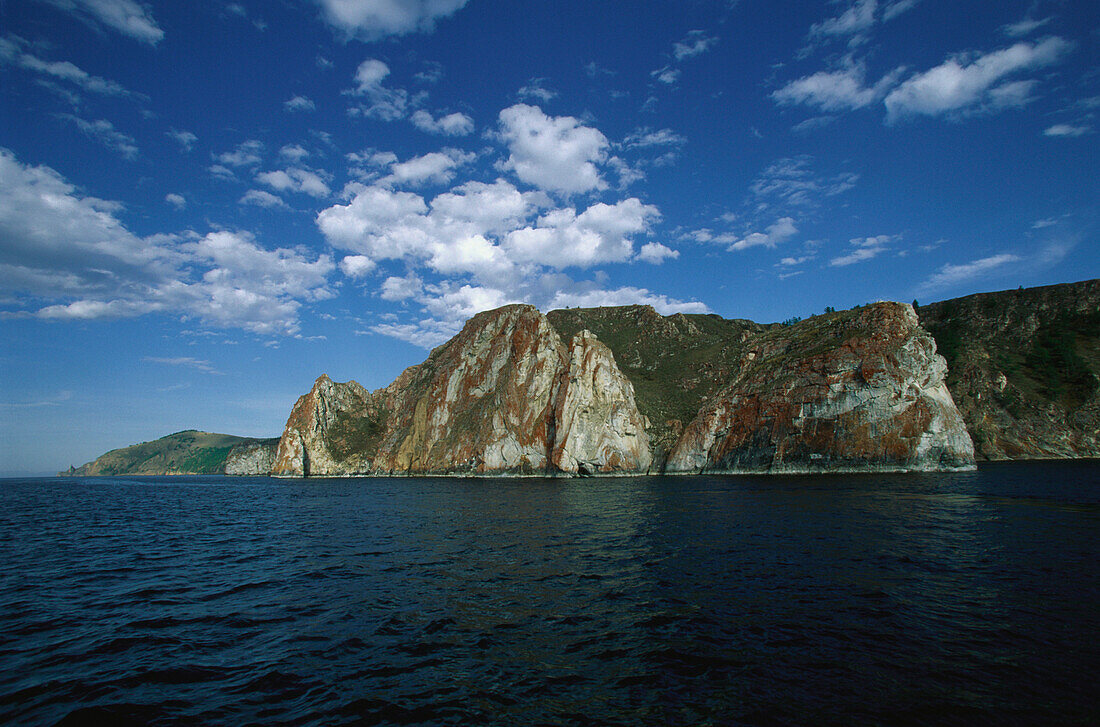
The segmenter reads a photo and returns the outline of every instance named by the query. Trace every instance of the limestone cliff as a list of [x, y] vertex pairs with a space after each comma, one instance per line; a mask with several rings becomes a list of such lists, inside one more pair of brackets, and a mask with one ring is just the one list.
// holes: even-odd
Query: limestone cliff
[[973, 446], [944, 381], [947, 366], [909, 305], [881, 303], [848, 312], [822, 315], [790, 327], [775, 328], [751, 340], [734, 380], [704, 405], [696, 418], [687, 426], [668, 458], [666, 472], [805, 472], [861, 470], [937, 470], [973, 467]]
[[921, 322], [933, 335], [949, 364], [947, 383], [973, 437], [978, 457], [991, 460], [1053, 458], [1100, 457], [1100, 279], [1076, 283], [979, 294], [918, 307]]

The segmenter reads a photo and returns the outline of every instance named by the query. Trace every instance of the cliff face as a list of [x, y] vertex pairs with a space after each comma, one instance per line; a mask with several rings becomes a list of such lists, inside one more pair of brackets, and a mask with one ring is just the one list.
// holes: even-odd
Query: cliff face
[[[668, 471], [815, 471], [845, 469], [947, 469], [973, 466], [971, 441], [943, 383], [945, 365], [908, 305], [879, 304], [865, 308], [817, 317], [794, 326], [765, 326], [707, 316], [659, 316], [649, 307], [564, 311], [544, 316], [531, 306], [514, 305], [476, 315], [459, 334], [385, 388], [368, 393], [355, 383], [337, 384], [324, 376], [297, 402], [279, 446], [275, 473], [292, 475], [453, 473], [462, 474], [599, 474]], [[607, 330], [611, 345], [583, 326]]]
[[667, 472], [733, 471], [738, 472], [803, 472], [859, 470], [937, 470], [973, 467], [973, 446], [944, 381], [947, 366], [909, 305], [880, 303], [850, 312], [820, 316], [784, 330], [774, 329], [752, 340], [734, 380], [707, 402], [676, 443], [667, 461]]
[[[456, 337], [433, 351], [424, 363], [407, 369], [392, 385], [369, 394], [356, 384], [353, 391], [324, 377], [296, 404], [280, 444], [275, 474], [342, 474], [487, 473], [540, 474], [557, 471], [576, 473], [645, 471], [649, 464], [649, 448], [629, 383], [618, 372], [609, 350], [592, 337], [579, 336], [567, 346], [546, 318], [531, 306], [513, 305], [474, 316]], [[357, 421], [371, 420], [370, 433], [342, 458], [332, 448], [334, 426], [341, 416], [351, 429]], [[615, 426], [593, 429], [592, 411], [609, 415]]]
[[935, 338], [949, 365], [947, 383], [973, 437], [978, 456], [989, 460], [1043, 458], [1100, 457], [1100, 280], [974, 295], [918, 307], [921, 322]]
[[239, 476], [257, 476], [269, 474], [273, 471], [279, 439], [247, 442], [236, 445], [230, 451], [225, 461], [224, 470], [225, 474]]

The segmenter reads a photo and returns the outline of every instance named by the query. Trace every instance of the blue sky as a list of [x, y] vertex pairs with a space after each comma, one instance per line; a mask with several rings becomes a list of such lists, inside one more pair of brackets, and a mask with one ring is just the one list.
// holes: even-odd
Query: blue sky
[[518, 300], [554, 308], [650, 302], [661, 312], [709, 312], [767, 322], [880, 300], [930, 301], [982, 291], [1087, 279], [1100, 275], [1096, 240], [1100, 191], [1100, 4], [1083, 0], [949, 2], [945, 0], [719, 1], [326, 0], [147, 2], [132, 0], [5, 0], [0, 6], [0, 471], [55, 471], [118, 447], [188, 428], [261, 436], [278, 436], [293, 403], [319, 373], [381, 387], [455, 332], [475, 312]]

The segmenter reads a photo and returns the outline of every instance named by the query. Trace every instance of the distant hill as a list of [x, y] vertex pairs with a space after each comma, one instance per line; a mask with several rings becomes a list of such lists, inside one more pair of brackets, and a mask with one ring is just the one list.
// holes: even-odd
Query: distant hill
[[58, 474], [74, 476], [117, 475], [152, 475], [175, 474], [188, 475], [225, 474], [227, 461], [235, 448], [239, 451], [253, 449], [258, 445], [274, 448], [278, 444], [278, 439], [267, 440], [189, 430], [185, 430], [155, 440], [110, 451], [91, 462]]

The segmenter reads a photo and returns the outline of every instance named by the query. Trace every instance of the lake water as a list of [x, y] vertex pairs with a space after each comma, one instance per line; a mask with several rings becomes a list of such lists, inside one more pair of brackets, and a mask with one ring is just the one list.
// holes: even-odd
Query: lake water
[[582, 480], [119, 478], [0, 480], [0, 722], [14, 724], [413, 724], [1097, 724], [1100, 707], [1100, 462], [984, 464], [977, 473], [790, 477], [698, 477]]

